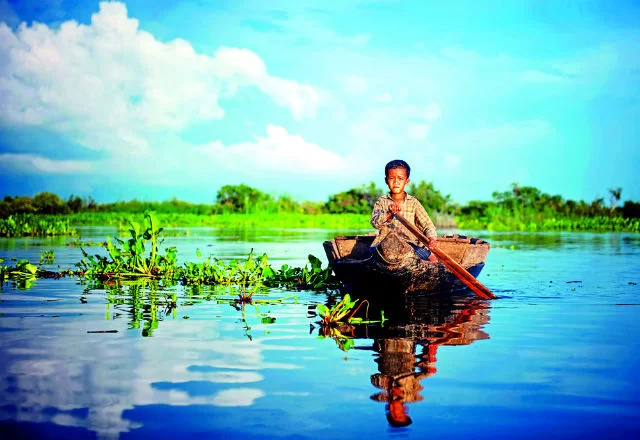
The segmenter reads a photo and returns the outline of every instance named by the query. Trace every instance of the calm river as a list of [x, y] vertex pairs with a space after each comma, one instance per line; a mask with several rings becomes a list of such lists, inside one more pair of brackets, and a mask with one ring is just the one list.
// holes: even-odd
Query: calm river
[[[640, 317], [640, 234], [538, 233], [473, 233], [493, 244], [479, 280], [501, 298], [492, 302], [476, 300], [472, 293], [443, 298], [420, 298], [389, 304], [370, 304], [370, 319], [378, 319], [383, 308], [388, 322], [357, 327], [352, 340], [321, 333], [314, 305], [335, 301], [335, 294], [276, 289], [254, 295], [261, 302], [243, 307], [232, 304], [233, 291], [150, 285], [94, 285], [71, 279], [39, 279], [27, 288], [5, 281], [0, 292], [0, 438], [221, 438], [256, 439], [429, 438], [433, 439], [522, 438], [640, 438], [640, 346], [636, 339]], [[164, 244], [177, 246], [180, 260], [197, 261], [196, 250], [224, 259], [246, 257], [252, 247], [256, 254], [268, 253], [272, 266], [304, 265], [310, 252], [326, 262], [321, 242], [330, 237], [358, 231], [301, 230], [222, 231], [207, 229], [177, 230]], [[82, 256], [79, 248], [66, 246], [66, 239], [0, 239], [0, 257], [12, 265], [11, 258], [27, 258], [38, 263], [42, 251], [54, 249], [55, 261], [44, 268], [71, 268]], [[103, 241], [116, 231], [108, 228], [83, 228], [82, 239]], [[177, 293], [177, 309], [167, 309], [163, 299]], [[407, 415], [413, 423], [400, 427], [392, 426], [399, 415]], [[101, 253], [100, 247], [89, 247], [89, 253]]]

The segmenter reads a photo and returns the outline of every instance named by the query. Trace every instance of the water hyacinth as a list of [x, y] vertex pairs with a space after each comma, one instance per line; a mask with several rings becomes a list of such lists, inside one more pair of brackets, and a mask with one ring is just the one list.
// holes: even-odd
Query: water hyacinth
[[[63, 276], [72, 274], [87, 279], [106, 280], [160, 279], [172, 282], [180, 282], [185, 285], [222, 285], [284, 287], [315, 290], [338, 286], [337, 281], [333, 276], [330, 267], [322, 268], [322, 262], [315, 256], [309, 254], [309, 263], [303, 267], [291, 267], [285, 264], [278, 271], [269, 264], [267, 253], [255, 258], [252, 250], [245, 260], [232, 260], [227, 262], [210, 256], [202, 261], [177, 264], [177, 249], [173, 247], [161, 249], [163, 228], [158, 227], [158, 223], [153, 213], [146, 213], [142, 225], [130, 222], [129, 239], [116, 238], [113, 242], [109, 236], [103, 246], [106, 255], [97, 254], [91, 255], [81, 247], [83, 258], [76, 265], [77, 271], [50, 272], [40, 269], [26, 260], [22, 261], [15, 267], [2, 267], [3, 279], [17, 279], [27, 272], [30, 278]], [[41, 263], [52, 262], [54, 257], [52, 250], [41, 254]], [[198, 260], [202, 256], [198, 251]]]
[[6, 218], [0, 218], [0, 237], [16, 237], [35, 236], [39, 237], [69, 235], [76, 235], [76, 230], [70, 226], [70, 221], [68, 217], [63, 217], [52, 215], [20, 214], [11, 215]]

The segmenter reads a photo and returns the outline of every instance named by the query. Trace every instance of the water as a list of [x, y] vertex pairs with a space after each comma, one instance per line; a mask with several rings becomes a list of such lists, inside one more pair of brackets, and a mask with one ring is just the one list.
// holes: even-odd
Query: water
[[[492, 242], [492, 249], [479, 280], [501, 298], [490, 302], [475, 299], [472, 293], [447, 297], [370, 304], [370, 318], [378, 319], [380, 307], [390, 319], [383, 325], [357, 326], [350, 341], [336, 334], [323, 337], [314, 312], [315, 304], [335, 302], [335, 294], [275, 289], [255, 296], [264, 301], [243, 307], [231, 303], [233, 292], [185, 289], [179, 286], [93, 286], [74, 279], [39, 279], [27, 290], [6, 282], [0, 294], [0, 438], [309, 438], [640, 438], [640, 395], [636, 377], [640, 364], [640, 348], [635, 339], [640, 306], [640, 235], [626, 234], [550, 233], [526, 234], [489, 233], [484, 231], [473, 234]], [[310, 252], [326, 261], [321, 243], [324, 239], [354, 231], [300, 230], [246, 231], [192, 230], [174, 231], [165, 244], [178, 246], [180, 260], [195, 260], [196, 249], [226, 259], [267, 252], [273, 265], [304, 264]], [[70, 239], [0, 240], [0, 257], [39, 260], [41, 251], [55, 249], [55, 263], [45, 268], [70, 267], [82, 257], [78, 248], [64, 246]], [[113, 229], [86, 228], [81, 233], [84, 240], [103, 240]], [[163, 298], [177, 292], [178, 308], [167, 308]], [[405, 420], [407, 414], [413, 423], [395, 428], [389, 420]]]

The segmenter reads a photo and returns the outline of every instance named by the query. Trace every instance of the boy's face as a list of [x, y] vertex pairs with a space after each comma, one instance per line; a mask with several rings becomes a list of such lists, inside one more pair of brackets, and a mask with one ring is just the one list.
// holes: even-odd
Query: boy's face
[[394, 168], [389, 170], [388, 174], [386, 178], [386, 182], [392, 194], [402, 194], [406, 185], [411, 181], [407, 176], [406, 169], [404, 168]]

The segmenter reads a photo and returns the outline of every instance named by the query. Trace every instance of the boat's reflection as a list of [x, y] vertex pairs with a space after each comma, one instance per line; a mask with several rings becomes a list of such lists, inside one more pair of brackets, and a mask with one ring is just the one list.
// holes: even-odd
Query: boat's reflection
[[384, 307], [385, 314], [389, 320], [382, 326], [367, 329], [368, 335], [361, 335], [374, 339], [371, 349], [375, 351], [378, 372], [371, 376], [371, 384], [380, 390], [371, 396], [372, 400], [385, 403], [386, 416], [390, 425], [396, 427], [406, 426], [412, 423], [407, 404], [422, 401], [423, 379], [436, 374], [436, 358], [438, 347], [445, 345], [467, 345], [477, 340], [489, 339], [489, 336], [483, 328], [489, 321], [489, 304], [485, 301], [462, 296], [447, 296], [408, 297], [398, 301], [370, 302], [377, 307]]

